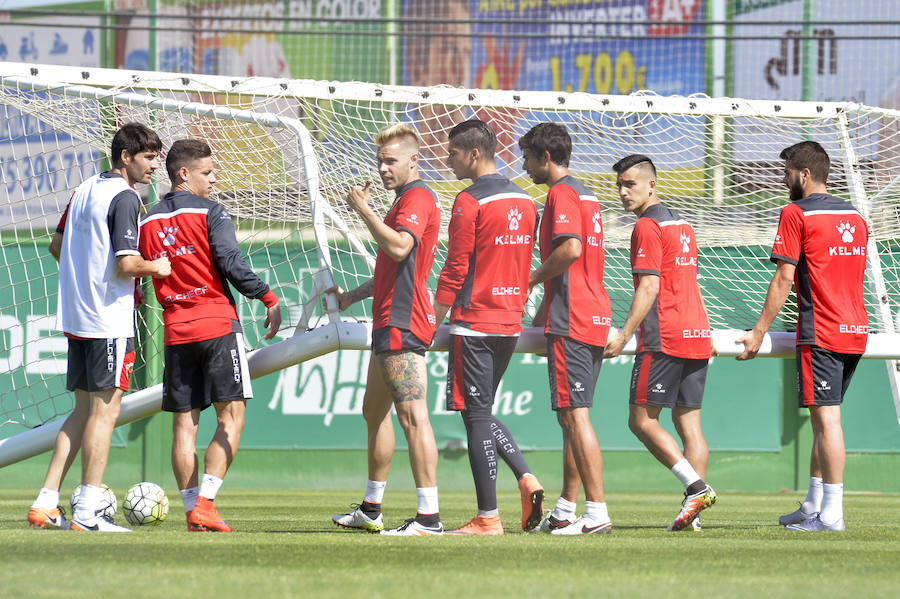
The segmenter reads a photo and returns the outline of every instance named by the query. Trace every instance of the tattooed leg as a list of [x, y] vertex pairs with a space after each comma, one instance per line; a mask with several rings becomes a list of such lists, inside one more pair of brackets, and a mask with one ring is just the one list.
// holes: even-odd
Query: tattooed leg
[[429, 421], [427, 399], [427, 377], [424, 357], [413, 352], [402, 352], [378, 355], [384, 381], [391, 394], [400, 424], [404, 431], [409, 448], [411, 468], [417, 487], [436, 487], [437, 451], [433, 432]]

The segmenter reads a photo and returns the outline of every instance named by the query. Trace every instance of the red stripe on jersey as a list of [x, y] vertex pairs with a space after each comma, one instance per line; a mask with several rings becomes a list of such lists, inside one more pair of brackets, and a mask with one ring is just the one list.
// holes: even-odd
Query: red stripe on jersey
[[122, 369], [119, 376], [119, 381], [117, 388], [127, 392], [129, 388], [131, 375], [132, 375], [136, 355], [134, 350], [125, 354]]
[[571, 404], [568, 381], [564, 337], [554, 336], [553, 339], [554, 363], [554, 374], [556, 386], [557, 408], [568, 408]]
[[458, 335], [452, 335], [453, 351], [454, 358], [452, 369], [452, 405], [453, 409], [458, 410], [465, 409], [464, 377], [462, 337]]
[[815, 405], [815, 384], [813, 374], [811, 351], [811, 346], [803, 344], [800, 348], [800, 385], [802, 396], [802, 405], [809, 406]]
[[389, 327], [389, 347], [391, 351], [398, 351], [403, 349], [402, 342], [402, 332], [400, 329], [393, 327]]
[[637, 383], [637, 387], [635, 395], [635, 404], [647, 404], [647, 393], [649, 382], [652, 358], [652, 354], [648, 353], [643, 354], [639, 370], [639, 374]]

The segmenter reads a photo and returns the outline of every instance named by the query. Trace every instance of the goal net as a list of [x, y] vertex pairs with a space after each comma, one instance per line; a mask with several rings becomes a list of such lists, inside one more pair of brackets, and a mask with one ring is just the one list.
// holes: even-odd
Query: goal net
[[[659, 197], [694, 225], [700, 250], [701, 284], [720, 353], [734, 355], [736, 336], [756, 322], [773, 268], [768, 258], [780, 210], [788, 198], [782, 179], [781, 149], [806, 138], [821, 142], [833, 160], [829, 191], [855, 204], [870, 223], [867, 302], [872, 336], [867, 357], [892, 358], [897, 352], [894, 334], [895, 298], [900, 297], [900, 221], [900, 113], [854, 104], [756, 101], [638, 94], [626, 96], [379, 86], [371, 84], [184, 75], [0, 63], [0, 113], [4, 124], [0, 136], [0, 240], [5, 268], [0, 284], [0, 427], [30, 429], [58, 419], [72, 408], [72, 396], [64, 391], [66, 340], [54, 331], [57, 267], [45, 248], [72, 190], [86, 177], [105, 168], [111, 134], [126, 121], [142, 121], [158, 131], [166, 149], [177, 138], [200, 137], [212, 145], [220, 179], [214, 196], [234, 216], [239, 240], [251, 265], [281, 298], [285, 323], [271, 346], [258, 335], [265, 312], [257, 303], [239, 299], [239, 313], [245, 326], [255, 376], [328, 351], [368, 347], [369, 302], [362, 302], [340, 315], [324, 291], [334, 284], [350, 290], [371, 277], [376, 246], [364, 226], [343, 200], [350, 185], [377, 179], [372, 136], [385, 125], [400, 121], [412, 124], [422, 136], [421, 173], [437, 193], [444, 216], [431, 287], [446, 256], [446, 228], [454, 195], [469, 183], [454, 180], [445, 164], [447, 132], [459, 121], [472, 117], [487, 120], [498, 134], [497, 168], [542, 204], [547, 188], [534, 185], [522, 171], [517, 139], [539, 121], [564, 123], [574, 141], [570, 170], [600, 197], [606, 240], [606, 285], [612, 301], [614, 325], [622, 325], [633, 295], [627, 248], [635, 217], [622, 211], [610, 166], [625, 154], [644, 153], [659, 167]], [[160, 309], [149, 306], [140, 312], [138, 383], [149, 388], [158, 383], [162, 348], [159, 336]], [[790, 300], [774, 325], [762, 353], [782, 357], [792, 353], [795, 314]], [[149, 188], [139, 189], [151, 203], [169, 188], [162, 168]], [[393, 201], [393, 194], [373, 185], [375, 210], [384, 215]], [[519, 351], [533, 351], [542, 344], [541, 332], [529, 328], [520, 341]], [[534, 290], [523, 322], [528, 325], [542, 290]], [[123, 418], [137, 418], [150, 412], [127, 410]]]

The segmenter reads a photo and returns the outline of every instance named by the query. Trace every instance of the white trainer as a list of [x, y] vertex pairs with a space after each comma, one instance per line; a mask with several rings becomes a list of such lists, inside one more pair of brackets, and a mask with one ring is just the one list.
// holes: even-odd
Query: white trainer
[[814, 532], [829, 531], [841, 532], [845, 530], [845, 523], [843, 518], [832, 524], [825, 524], [820, 518], [820, 514], [816, 514], [814, 517], [808, 518], [800, 522], [788, 525], [784, 529], [794, 531]]
[[80, 520], [74, 517], [70, 523], [70, 530], [78, 531], [93, 532], [129, 533], [133, 531], [128, 528], [120, 526], [102, 517], [96, 516], [90, 520]]
[[360, 529], [372, 533], [376, 533], [384, 529], [383, 521], [383, 517], [380, 512], [376, 518], [370, 518], [357, 506], [351, 511], [344, 514], [336, 514], [332, 517], [332, 521], [337, 525], [346, 528]]
[[399, 527], [392, 529], [387, 529], [381, 530], [380, 534], [388, 536], [438, 536], [443, 534], [444, 530], [442, 523], [438, 522], [436, 526], [427, 526], [420, 523], [413, 518], [407, 520]]
[[569, 525], [556, 528], [549, 532], [553, 535], [569, 535], [598, 534], [608, 533], [612, 530], [611, 522], [602, 522], [588, 518], [585, 514]]
[[537, 532], [550, 533], [554, 530], [568, 526], [575, 522], [575, 518], [558, 519], [552, 515], [552, 509], [541, 521], [538, 526], [527, 532]]
[[789, 525], [799, 523], [818, 516], [818, 512], [808, 513], [804, 512], [801, 507], [792, 513], [780, 516], [778, 519], [779, 524], [786, 526]]

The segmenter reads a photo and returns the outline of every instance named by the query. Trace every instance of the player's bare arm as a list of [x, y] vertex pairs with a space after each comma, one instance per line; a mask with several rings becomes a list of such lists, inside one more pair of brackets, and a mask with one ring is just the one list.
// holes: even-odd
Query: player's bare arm
[[423, 358], [414, 352], [404, 352], [392, 354], [382, 354], [378, 356], [384, 379], [391, 392], [392, 398], [395, 403], [402, 403], [426, 398], [427, 381], [423, 379], [420, 363]]
[[779, 260], [775, 272], [768, 288], [763, 308], [759, 318], [754, 328], [736, 340], [736, 344], [744, 343], [745, 350], [735, 358], [738, 360], [746, 360], [753, 359], [757, 354], [761, 346], [763, 338], [788, 297], [793, 283], [796, 266], [788, 262]]
[[265, 318], [264, 327], [269, 330], [265, 336], [266, 341], [273, 339], [278, 332], [280, 328], [282, 320], [279, 303], [275, 303], [274, 305], [267, 307], [266, 320]]
[[364, 187], [356, 185], [351, 188], [346, 198], [347, 204], [358, 213], [373, 236], [380, 249], [396, 262], [400, 262], [408, 256], [415, 244], [415, 239], [406, 231], [397, 231], [386, 225], [383, 221], [372, 209], [370, 205], [370, 191], [371, 181], [367, 181]]
[[657, 296], [659, 290], [660, 276], [652, 274], [640, 274], [639, 282], [625, 323], [615, 336], [609, 338], [604, 355], [605, 359], [617, 356], [623, 349], [628, 339], [632, 337], [638, 327], [650, 310]]
[[48, 246], [48, 251], [54, 258], [58, 262], [59, 262], [62, 243], [63, 238], [63, 234], [55, 231]]
[[345, 292], [338, 286], [325, 290], [325, 294], [334, 293], [337, 295], [339, 311], [343, 311], [353, 304], [369, 297], [373, 296], [373, 279], [370, 279], [353, 290]]
[[117, 257], [117, 265], [120, 271], [125, 274], [134, 277], [151, 276], [155, 278], [165, 278], [169, 276], [171, 272], [171, 266], [168, 258], [164, 257], [150, 261], [145, 260], [140, 255], [132, 254]]
[[529, 281], [529, 288], [554, 278], [562, 274], [581, 256], [582, 248], [582, 244], [579, 239], [572, 237], [568, 237], [556, 246], [546, 260], [536, 269], [531, 273]]
[[437, 330], [445, 318], [450, 309], [450, 305], [445, 304], [435, 301], [433, 305], [433, 309], [435, 314], [435, 330]]

